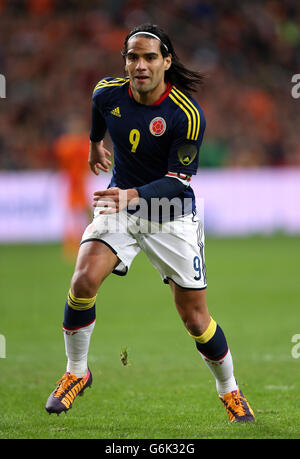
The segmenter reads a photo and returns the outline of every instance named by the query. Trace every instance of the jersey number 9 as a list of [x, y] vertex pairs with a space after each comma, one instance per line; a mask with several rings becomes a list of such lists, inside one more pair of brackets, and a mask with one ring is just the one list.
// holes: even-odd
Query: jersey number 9
[[131, 152], [134, 153], [136, 152], [140, 139], [140, 134], [139, 130], [135, 129], [133, 129], [130, 131], [129, 138], [130, 144], [132, 145]]

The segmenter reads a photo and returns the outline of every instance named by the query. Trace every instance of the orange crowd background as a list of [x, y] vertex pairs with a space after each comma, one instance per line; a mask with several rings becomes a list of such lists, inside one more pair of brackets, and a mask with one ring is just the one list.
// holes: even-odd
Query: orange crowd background
[[297, 128], [300, 124], [300, 100], [291, 97], [292, 75], [300, 71], [300, 3], [295, 0], [243, 1], [227, 1], [175, 0], [170, 2], [135, 0], [80, 1], [70, 0], [0, 0], [0, 73], [4, 75], [7, 83], [6, 99], [0, 99], [0, 169], [10, 170], [55, 168], [65, 162], [67, 154], [71, 155], [68, 165], [77, 161], [71, 151], [71, 142], [61, 158], [61, 146], [57, 149], [60, 137], [79, 135], [81, 144], [83, 135], [88, 136], [90, 125], [90, 106], [93, 87], [102, 77], [123, 75], [123, 64], [120, 52], [125, 37], [131, 28], [142, 22], [156, 22], [167, 31], [181, 60], [188, 66], [205, 74], [205, 86], [196, 96], [203, 108], [207, 119], [207, 128], [200, 159], [199, 167], [237, 167], [292, 166], [300, 164], [300, 150]]

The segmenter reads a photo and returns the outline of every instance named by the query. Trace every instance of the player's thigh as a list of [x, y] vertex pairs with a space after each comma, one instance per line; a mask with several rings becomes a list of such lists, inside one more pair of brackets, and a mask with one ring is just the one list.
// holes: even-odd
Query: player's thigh
[[185, 326], [192, 335], [199, 336], [207, 329], [210, 321], [210, 316], [207, 305], [206, 298], [206, 289], [199, 290], [183, 288], [177, 285], [170, 279], [169, 282], [174, 299], [175, 304], [179, 314]]
[[91, 297], [95, 296], [101, 284], [104, 280], [114, 269], [119, 262], [119, 260], [115, 253], [101, 241], [87, 241], [80, 246], [77, 258], [74, 272], [71, 283], [71, 290], [76, 297]]
[[163, 281], [167, 283], [171, 280], [177, 285], [186, 289], [195, 290], [205, 289], [207, 285], [204, 255], [204, 234], [200, 220], [192, 214], [170, 222], [166, 222], [162, 224], [152, 224], [151, 232], [144, 236], [140, 235], [142, 247], [152, 264], [159, 272]]

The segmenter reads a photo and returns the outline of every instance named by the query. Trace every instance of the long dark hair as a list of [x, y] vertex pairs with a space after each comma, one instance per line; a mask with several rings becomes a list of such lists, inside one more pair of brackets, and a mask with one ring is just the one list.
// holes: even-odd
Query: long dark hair
[[[194, 71], [187, 68], [179, 61], [171, 41], [167, 34], [157, 25], [146, 23], [148, 24], [143, 24], [136, 27], [128, 34], [124, 42], [124, 45], [121, 54], [125, 59], [127, 52], [127, 44], [129, 39], [138, 32], [147, 32], [156, 35], [160, 40], [160, 49], [161, 53], [164, 58], [171, 54], [172, 58], [172, 63], [169, 69], [165, 73], [165, 81], [167, 81], [174, 85], [184, 92], [188, 93], [197, 91], [197, 87], [203, 85], [204, 75], [199, 72]], [[150, 37], [146, 33], [145, 37]]]

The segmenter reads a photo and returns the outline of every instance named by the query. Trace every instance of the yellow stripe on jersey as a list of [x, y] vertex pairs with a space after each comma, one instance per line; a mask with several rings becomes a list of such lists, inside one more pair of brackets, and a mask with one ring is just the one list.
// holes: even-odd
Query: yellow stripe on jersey
[[97, 89], [105, 87], [121, 86], [128, 82], [129, 80], [129, 78], [115, 78], [115, 79], [108, 81], [104, 79], [100, 80], [95, 87], [93, 91], [93, 94]]
[[182, 105], [182, 104], [175, 99], [172, 94], [173, 91], [171, 91], [169, 95], [169, 96], [175, 103], [176, 104], [184, 111], [188, 119], [188, 124], [187, 139], [190, 139], [191, 125], [191, 117], [189, 113]]
[[199, 134], [200, 126], [200, 117], [198, 109], [192, 103], [181, 91], [174, 87], [170, 92], [169, 96], [173, 101], [175, 103], [183, 110], [186, 115], [188, 120], [188, 124], [187, 139], [192, 140], [197, 140]]
[[102, 84], [108, 84], [120, 82], [125, 82], [129, 80], [129, 78], [125, 78], [121, 77], [119, 78], [114, 78], [110, 80], [102, 79], [97, 83], [97, 85]]
[[117, 84], [123, 84], [130, 80], [128, 79], [130, 78], [113, 78], [115, 79], [111, 80], [108, 81], [104, 79], [100, 80], [97, 84], [98, 85], [103, 85], [107, 86]]
[[197, 125], [195, 112], [191, 107], [181, 96], [178, 91], [174, 89], [173, 91], [175, 96], [178, 99], [176, 100], [180, 100], [181, 104], [185, 106], [186, 109], [190, 111], [188, 112], [191, 113], [192, 117], [191, 125], [192, 131], [190, 134], [190, 137], [187, 138], [190, 138], [192, 140], [196, 140], [195, 136], [195, 132]]
[[175, 87], [174, 89], [182, 96], [195, 112], [197, 121], [197, 125], [195, 135], [195, 140], [197, 139], [199, 134], [200, 128], [200, 122], [201, 124], [199, 111], [197, 108], [191, 101], [188, 97], [177, 88]]

